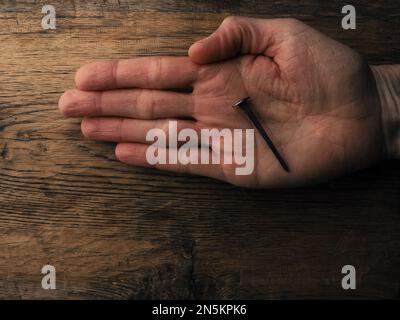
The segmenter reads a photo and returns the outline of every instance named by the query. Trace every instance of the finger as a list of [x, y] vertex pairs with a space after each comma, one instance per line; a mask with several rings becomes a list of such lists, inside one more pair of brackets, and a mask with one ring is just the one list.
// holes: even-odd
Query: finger
[[[171, 120], [141, 120], [125, 118], [84, 118], [81, 124], [81, 130], [84, 136], [90, 139], [96, 140], [118, 142], [134, 142], [146, 144], [152, 144], [155, 142], [150, 136], [148, 140], [147, 138], [148, 133], [153, 129], [158, 129], [162, 130], [167, 144], [171, 133], [173, 136], [176, 132], [180, 132], [184, 129], [189, 129], [193, 130], [198, 134], [200, 131], [195, 122], [186, 120], [174, 121], [174, 126], [170, 134], [170, 121]], [[178, 137], [172, 137], [176, 141]]]
[[293, 19], [261, 19], [241, 17], [229, 17], [224, 20], [220, 26], [212, 35], [193, 44], [189, 50], [189, 56], [192, 61], [199, 64], [209, 63], [228, 59], [236, 56], [240, 54], [264, 54], [273, 58], [274, 49], [270, 49], [286, 38], [282, 36], [293, 30], [301, 23]]
[[142, 57], [128, 60], [102, 61], [96, 62], [83, 66], [77, 71], [75, 79], [76, 85], [80, 90], [104, 90], [120, 88], [137, 88], [160, 89], [187, 88], [191, 87], [197, 76], [198, 67], [186, 57]]
[[[117, 159], [122, 162], [131, 165], [146, 167], [154, 167], [158, 169], [174, 172], [205, 176], [223, 180], [225, 179], [223, 171], [219, 164], [181, 164], [183, 163], [171, 164], [166, 163], [164, 164], [150, 164], [148, 152], [151, 146], [143, 144], [121, 143], [117, 145], [115, 152]], [[207, 148], [199, 148], [191, 147], [186, 150], [186, 152], [195, 152], [200, 156], [202, 151], [210, 156], [211, 151]], [[166, 159], [169, 159], [170, 153], [177, 150], [159, 148], [159, 152], [165, 152]]]
[[194, 108], [192, 96], [188, 94], [157, 90], [139, 89], [112, 90], [100, 92], [98, 91], [84, 91], [73, 89], [65, 92], [59, 100], [59, 109], [66, 117], [97, 116], [108, 116], [127, 117], [141, 119], [179, 118], [186, 117], [192, 117]]

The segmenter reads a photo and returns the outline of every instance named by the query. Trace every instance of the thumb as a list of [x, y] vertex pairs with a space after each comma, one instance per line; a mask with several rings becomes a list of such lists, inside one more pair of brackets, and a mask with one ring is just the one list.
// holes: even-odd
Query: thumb
[[[269, 39], [272, 39], [269, 26], [272, 30], [274, 20], [270, 20], [240, 17], [229, 17], [224, 20], [220, 26], [212, 35], [193, 44], [189, 49], [189, 57], [194, 62], [200, 64], [215, 62], [228, 59], [236, 56], [240, 54], [261, 54], [265, 52], [269, 44]], [[270, 35], [266, 34], [267, 30]]]

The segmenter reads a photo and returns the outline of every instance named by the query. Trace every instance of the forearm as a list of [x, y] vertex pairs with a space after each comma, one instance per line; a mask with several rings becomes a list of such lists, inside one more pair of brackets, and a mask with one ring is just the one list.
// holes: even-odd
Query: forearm
[[383, 65], [381, 66], [371, 66], [375, 78], [380, 99], [381, 112], [382, 126], [384, 133], [387, 157], [392, 158], [400, 159], [400, 65]]

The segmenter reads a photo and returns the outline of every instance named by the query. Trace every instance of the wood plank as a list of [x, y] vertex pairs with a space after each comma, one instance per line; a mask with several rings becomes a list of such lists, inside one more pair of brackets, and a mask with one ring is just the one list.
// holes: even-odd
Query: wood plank
[[[287, 16], [300, 18], [333, 37], [361, 51], [371, 63], [400, 63], [399, 17], [400, 5], [391, 0], [372, 4], [367, 1], [355, 1], [359, 20], [357, 31], [343, 31], [340, 27], [340, 1], [261, 1], [121, 1], [51, 1], [57, 9], [57, 30], [45, 31], [41, 29], [41, 7], [46, 1], [2, 1], [0, 5], [0, 177], [0, 298], [304, 298], [327, 297], [358, 298], [400, 298], [400, 239], [399, 166], [396, 160], [319, 186], [292, 190], [249, 190], [237, 188], [206, 178], [185, 176], [126, 166], [115, 161], [112, 144], [85, 140], [80, 133], [78, 120], [64, 120], [57, 110], [57, 101], [62, 92], [73, 85], [74, 71], [82, 64], [103, 58], [126, 58], [139, 55], [185, 55], [190, 44], [213, 31], [227, 15], [238, 14], [268, 18]], [[356, 265], [358, 272], [358, 289], [350, 292], [340, 289], [341, 267], [346, 264]], [[57, 291], [41, 290], [41, 267], [49, 262], [57, 268]]]

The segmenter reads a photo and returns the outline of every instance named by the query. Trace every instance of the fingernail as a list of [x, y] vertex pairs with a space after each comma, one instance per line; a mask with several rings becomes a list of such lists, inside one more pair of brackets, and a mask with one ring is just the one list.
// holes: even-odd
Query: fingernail
[[81, 130], [84, 136], [89, 137], [96, 131], [96, 124], [94, 120], [86, 118], [82, 120], [81, 126]]

